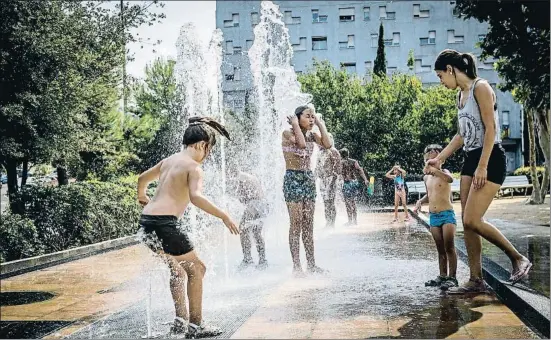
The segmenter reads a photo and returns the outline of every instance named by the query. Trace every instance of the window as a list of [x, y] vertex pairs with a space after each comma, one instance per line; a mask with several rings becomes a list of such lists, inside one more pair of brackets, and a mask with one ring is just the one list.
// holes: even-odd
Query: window
[[431, 72], [431, 66], [429, 65], [422, 65], [422, 60], [420, 59], [415, 59], [415, 71], [416, 73]]
[[305, 37], [300, 37], [299, 40], [299, 44], [292, 44], [293, 50], [296, 51], [306, 51], [306, 44], [307, 38]]
[[392, 46], [392, 41], [393, 43], [392, 39], [384, 39], [384, 46]]
[[428, 45], [429, 38], [420, 38], [420, 44], [421, 46], [426, 45]]
[[370, 19], [370, 7], [365, 7], [363, 8], [364, 16], [364, 21], [369, 21]]
[[234, 46], [233, 49], [233, 53], [234, 55], [239, 54], [241, 54], [242, 50], [241, 46]]
[[226, 41], [226, 54], [232, 54], [233, 52], [233, 41]]
[[426, 18], [430, 17], [430, 10], [421, 10], [420, 6], [422, 6], [419, 4], [414, 4], [413, 7], [413, 14], [414, 18]]
[[253, 43], [253, 40], [246, 40], [246, 49], [248, 50], [252, 47]]
[[347, 47], [350, 48], [354, 48], [355, 46], [355, 44], [354, 35], [348, 35], [347, 40]]
[[379, 9], [380, 11], [379, 15], [380, 19], [393, 20], [395, 20], [395, 12], [387, 12], [386, 10], [386, 6], [380, 6]]
[[485, 36], [486, 35], [478, 35], [478, 41], [481, 42], [484, 40]]
[[509, 120], [510, 112], [508, 111], [502, 111], [502, 123], [503, 129], [508, 129], [510, 124], [509, 125]]
[[233, 81], [234, 77], [234, 75], [230, 74], [226, 74], [225, 77], [226, 81]]
[[342, 67], [347, 73], [351, 74], [355, 74], [356, 72], [356, 63], [341, 63]]
[[434, 31], [429, 31], [429, 35], [428, 44], [435, 44], [436, 34], [436, 32]]
[[284, 23], [288, 25], [296, 24], [300, 24], [301, 22], [301, 18], [299, 17], [293, 17], [292, 15], [292, 11], [284, 11]]
[[387, 17], [386, 6], [380, 6], [379, 9], [380, 11], [379, 15], [380, 19], [386, 19]]
[[292, 24], [292, 12], [290, 11], [285, 11], [284, 14], [284, 20], [285, 24]]
[[354, 21], [355, 19], [355, 17], [354, 8], [339, 8], [339, 21], [343, 22], [347, 22]]
[[234, 107], [238, 108], [242, 108], [244, 105], [244, 100], [240, 99], [234, 99]]
[[240, 81], [241, 80], [240, 75], [240, 68], [238, 67], [234, 67], [234, 79], [232, 80], [236, 81]]
[[327, 50], [327, 37], [312, 37], [312, 50]]
[[378, 45], [378, 34], [371, 34], [371, 47], [377, 47]]
[[392, 44], [394, 46], [399, 46], [400, 44], [400, 34], [399, 32], [395, 32], [393, 33]]
[[239, 14], [237, 13], [233, 13], [232, 16], [232, 20], [224, 20], [224, 26], [225, 28], [234, 27], [239, 27]]
[[397, 67], [387, 67], [387, 73], [390, 74], [395, 73], [397, 71]]
[[312, 22], [316, 23], [327, 22], [327, 15], [319, 15], [319, 10], [315, 9], [317, 10], [312, 10]]
[[256, 12], [252, 12], [251, 15], [251, 24], [253, 25], [257, 25], [259, 22], [259, 14]]
[[366, 71], [369, 70], [370, 70], [374, 67], [373, 66], [371, 61], [366, 61], [365, 64]]
[[455, 30], [448, 30], [448, 43], [452, 44], [455, 43], [463, 43], [464, 41], [464, 36], [456, 36], [455, 34]]

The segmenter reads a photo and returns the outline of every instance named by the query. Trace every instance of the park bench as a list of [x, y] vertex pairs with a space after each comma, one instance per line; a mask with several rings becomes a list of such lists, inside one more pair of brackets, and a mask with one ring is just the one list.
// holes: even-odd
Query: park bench
[[532, 184], [530, 184], [526, 176], [522, 175], [518, 175], [520, 176], [508, 176], [506, 177], [504, 182], [500, 189], [500, 191], [503, 195], [505, 190], [507, 190], [511, 192], [511, 197], [513, 197], [515, 190], [520, 189], [524, 189], [524, 195], [526, 196], [528, 188], [532, 188]]
[[[424, 195], [426, 194], [426, 189], [425, 184], [422, 180], [418, 182], [408, 182], [406, 183], [408, 190], [408, 194], [417, 194], [419, 199]], [[460, 191], [460, 180], [458, 179], [454, 179], [453, 183], [451, 185], [451, 199], [453, 203], [454, 197], [454, 193], [459, 195]]]

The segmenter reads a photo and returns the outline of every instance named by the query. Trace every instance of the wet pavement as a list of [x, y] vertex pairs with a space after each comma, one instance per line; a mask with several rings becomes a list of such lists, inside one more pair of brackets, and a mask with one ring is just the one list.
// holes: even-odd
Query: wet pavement
[[[224, 247], [222, 236], [212, 248], [200, 250], [209, 267], [205, 284], [204, 305], [205, 320], [222, 328], [224, 338], [478, 338], [537, 338], [517, 317], [491, 294], [464, 298], [447, 297], [437, 289], [424, 287], [424, 282], [438, 275], [436, 253], [430, 235], [422, 225], [398, 223], [391, 225], [392, 214], [361, 213], [358, 227], [345, 227], [340, 224], [334, 229], [316, 228], [316, 253], [318, 265], [329, 270], [329, 274], [292, 278], [285, 226], [266, 228], [267, 250], [270, 267], [262, 273], [253, 269], [237, 274], [235, 268], [241, 259], [239, 241], [237, 237], [227, 239], [227, 256], [222, 256]], [[14, 306], [2, 306], [2, 324], [17, 322], [50, 321], [49, 331], [35, 334], [49, 338], [138, 338], [148, 335], [165, 335], [175, 314], [168, 288], [168, 272], [143, 246], [139, 245], [2, 280], [2, 292], [28, 290], [49, 292], [57, 296], [44, 301]], [[458, 270], [460, 281], [467, 279], [467, 267], [460, 261]], [[11, 337], [6, 334], [2, 325], [2, 338]], [[52, 325], [59, 325], [53, 332]], [[229, 270], [226, 275], [226, 262]]]

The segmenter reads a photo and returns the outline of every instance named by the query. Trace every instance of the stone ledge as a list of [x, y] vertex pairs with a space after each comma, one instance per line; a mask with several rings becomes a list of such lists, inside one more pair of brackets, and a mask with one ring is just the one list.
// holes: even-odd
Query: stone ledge
[[[482, 266], [484, 279], [495, 292], [501, 301], [535, 332], [547, 339], [550, 337], [550, 299], [521, 284], [512, 285], [507, 281], [509, 277], [509, 272], [498, 264], [485, 256], [482, 256]], [[464, 262], [468, 263], [466, 248], [462, 239], [455, 239], [455, 246], [459, 256]], [[410, 209], [408, 209], [415, 218], [429, 229], [428, 218], [425, 214], [416, 214]]]
[[2, 279], [41, 269], [67, 262], [114, 250], [119, 249], [139, 243], [135, 234], [130, 236], [124, 237], [84, 246], [70, 249], [54, 253], [37, 256], [29, 258], [6, 262], [0, 264], [0, 279]]

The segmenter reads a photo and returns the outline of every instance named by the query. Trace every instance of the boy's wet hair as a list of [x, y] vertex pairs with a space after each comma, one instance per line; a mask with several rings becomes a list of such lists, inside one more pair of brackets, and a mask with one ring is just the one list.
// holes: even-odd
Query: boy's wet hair
[[443, 149], [443, 147], [441, 145], [437, 144], [431, 144], [427, 146], [426, 146], [424, 150], [423, 154], [425, 154], [431, 151], [437, 151], [439, 154]]
[[344, 148], [339, 151], [342, 158], [348, 158], [349, 156], [349, 150], [346, 148]]
[[216, 132], [218, 132], [229, 140], [231, 140], [228, 132], [225, 127], [216, 121], [212, 118], [208, 117], [191, 117], [189, 120], [189, 124], [184, 133], [183, 140], [183, 145], [187, 146], [192, 145], [199, 142], [205, 142], [211, 146], [214, 146], [216, 143]]

